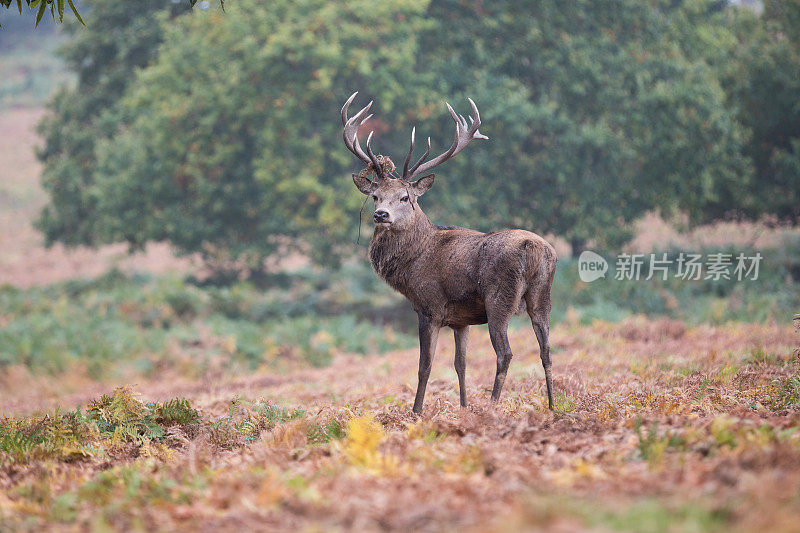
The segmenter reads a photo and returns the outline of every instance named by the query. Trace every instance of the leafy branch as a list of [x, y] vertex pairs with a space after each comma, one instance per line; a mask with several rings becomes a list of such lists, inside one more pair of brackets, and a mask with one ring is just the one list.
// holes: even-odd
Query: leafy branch
[[[80, 23], [85, 26], [85, 23], [72, 0], [61, 0], [0, 0], [0, 6], [4, 7], [9, 10], [14, 3], [21, 15], [23, 11], [23, 4], [32, 10], [36, 10], [36, 20], [35, 25], [37, 28], [45, 13], [49, 11], [54, 21], [63, 23], [64, 15], [67, 5]], [[197, 4], [198, 0], [187, 0], [192, 8]], [[219, 0], [221, 8], [224, 10], [224, 0]]]

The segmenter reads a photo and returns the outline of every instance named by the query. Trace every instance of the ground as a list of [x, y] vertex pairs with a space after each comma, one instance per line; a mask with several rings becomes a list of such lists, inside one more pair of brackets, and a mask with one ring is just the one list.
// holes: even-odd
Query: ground
[[[0, 471], [0, 523], [13, 528], [113, 526], [122, 529], [297, 529], [436, 530], [465, 529], [723, 530], [798, 530], [800, 511], [800, 398], [798, 334], [780, 326], [741, 324], [688, 328], [676, 321], [634, 318], [620, 324], [560, 325], [552, 333], [557, 402], [555, 413], [546, 410], [542, 373], [534, 336], [525, 328], [510, 335], [515, 354], [501, 402], [494, 404], [488, 400], [495, 360], [485, 329], [474, 329], [467, 369], [469, 408], [458, 407], [452, 340], [441, 339], [422, 417], [410, 413], [416, 382], [416, 350], [365, 357], [339, 355], [329, 367], [211, 379], [141, 382], [132, 389], [143, 403], [184, 396], [200, 413], [198, 424], [171, 430], [162, 441], [142, 439], [119, 443], [98, 439], [80, 457], [34, 459], [24, 466], [5, 460]], [[0, 411], [14, 416], [84, 406], [98, 391], [90, 389], [84, 396], [1, 399]]]
[[[192, 363], [194, 338], [183, 339], [176, 349], [187, 349], [171, 368], [96, 381], [79, 368], [61, 376], [33, 372], [22, 364], [4, 366], [0, 375], [0, 531], [13, 530], [385, 530], [462, 530], [800, 531], [800, 334], [784, 324], [728, 323], [692, 326], [674, 320], [634, 317], [621, 322], [581, 324], [570, 314], [551, 331], [557, 410], [547, 411], [537, 344], [530, 328], [514, 329], [510, 341], [515, 354], [500, 403], [488, 401], [496, 364], [485, 328], [474, 328], [470, 341], [467, 372], [469, 407], [459, 408], [451, 336], [442, 334], [422, 417], [411, 414], [419, 355], [415, 349], [365, 357], [341, 353], [325, 368], [312, 368], [301, 361], [253, 369], [249, 374]], [[115, 266], [125, 271], [189, 272], [193, 265], [161, 245], [130, 259], [119, 244], [98, 250], [46, 248], [31, 222], [46, 199], [36, 180], [40, 170], [29, 148], [38, 142], [33, 128], [42, 110], [12, 109], [0, 113], [0, 137], [13, 140], [0, 146], [0, 283], [23, 287], [98, 275]], [[632, 247], [644, 251], [680, 238], [687, 249], [734, 238], [755, 246], [775, 246], [782, 231], [731, 223], [680, 237], [652, 216], [644, 220]], [[0, 328], [10, 318], [0, 313]]]

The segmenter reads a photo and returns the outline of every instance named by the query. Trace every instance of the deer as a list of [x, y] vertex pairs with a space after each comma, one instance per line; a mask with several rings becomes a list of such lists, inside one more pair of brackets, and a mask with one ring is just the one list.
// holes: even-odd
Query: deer
[[432, 147], [429, 136], [425, 152], [414, 164], [410, 165], [415, 146], [416, 127], [412, 127], [410, 148], [405, 158], [401, 176], [397, 175], [395, 166], [389, 157], [375, 155], [371, 146], [374, 130], [368, 134], [365, 152], [358, 139], [359, 131], [373, 115], [368, 114], [372, 101], [350, 118], [347, 110], [359, 92], [354, 92], [341, 108], [344, 144], [366, 167], [361, 173], [351, 175], [359, 191], [374, 201], [374, 230], [368, 250], [369, 260], [376, 273], [395, 290], [405, 296], [417, 313], [420, 353], [417, 388], [412, 412], [418, 415], [422, 413], [426, 389], [441, 327], [449, 327], [454, 331], [455, 351], [454, 364], [458, 380], [460, 405], [467, 408], [465, 375], [468, 338], [471, 325], [487, 324], [492, 346], [496, 354], [496, 371], [491, 398], [496, 403], [500, 398], [512, 356], [508, 338], [509, 321], [513, 315], [528, 312], [537, 341], [545, 376], [549, 410], [554, 408], [549, 336], [552, 286], [557, 260], [554, 247], [537, 234], [519, 228], [486, 233], [454, 226], [434, 225], [419, 206], [419, 198], [433, 186], [435, 175], [429, 171], [461, 152], [473, 139], [489, 139], [479, 132], [481, 121], [477, 105], [469, 98], [473, 113], [469, 123], [446, 102], [447, 109], [455, 123], [455, 135], [450, 149], [426, 161]]

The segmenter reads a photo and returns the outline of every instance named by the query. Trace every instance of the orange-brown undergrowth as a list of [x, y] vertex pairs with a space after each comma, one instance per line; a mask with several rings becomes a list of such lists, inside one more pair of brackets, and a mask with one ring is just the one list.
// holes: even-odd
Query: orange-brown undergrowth
[[[201, 430], [190, 436], [175, 430], [159, 449], [133, 442], [114, 452], [100, 451], [80, 461], [38, 460], [23, 465], [0, 460], [0, 529], [112, 527], [157, 530], [301, 529], [305, 528], [387, 530], [497, 529], [750, 530], [793, 530], [800, 521], [800, 362], [795, 351], [800, 337], [788, 326], [733, 324], [687, 328], [680, 322], [634, 318], [620, 324], [596, 323], [590, 326], [557, 326], [552, 333], [557, 411], [547, 412], [536, 340], [529, 329], [511, 333], [515, 354], [501, 402], [488, 401], [495, 359], [485, 330], [473, 331], [467, 373], [470, 407], [459, 408], [451, 339], [442, 334], [422, 418], [411, 414], [418, 355], [413, 350], [366, 358], [341, 355], [328, 368], [295, 370], [285, 374], [139, 384], [135, 389], [144, 402], [186, 396], [202, 416]], [[61, 401], [66, 408], [85, 404], [96, 391], [83, 397], [0, 400], [0, 412], [18, 418]], [[301, 410], [267, 424], [247, 410], [259, 403]]]

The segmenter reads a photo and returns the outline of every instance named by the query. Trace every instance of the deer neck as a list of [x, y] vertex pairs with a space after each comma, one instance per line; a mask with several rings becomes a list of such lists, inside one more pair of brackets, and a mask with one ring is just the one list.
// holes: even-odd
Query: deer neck
[[424, 251], [428, 246], [428, 241], [435, 231], [435, 227], [417, 204], [415, 217], [413, 223], [401, 228], [388, 228], [376, 227], [369, 248], [370, 261], [375, 271], [392, 287], [405, 295], [406, 294], [414, 264], [420, 259]]

